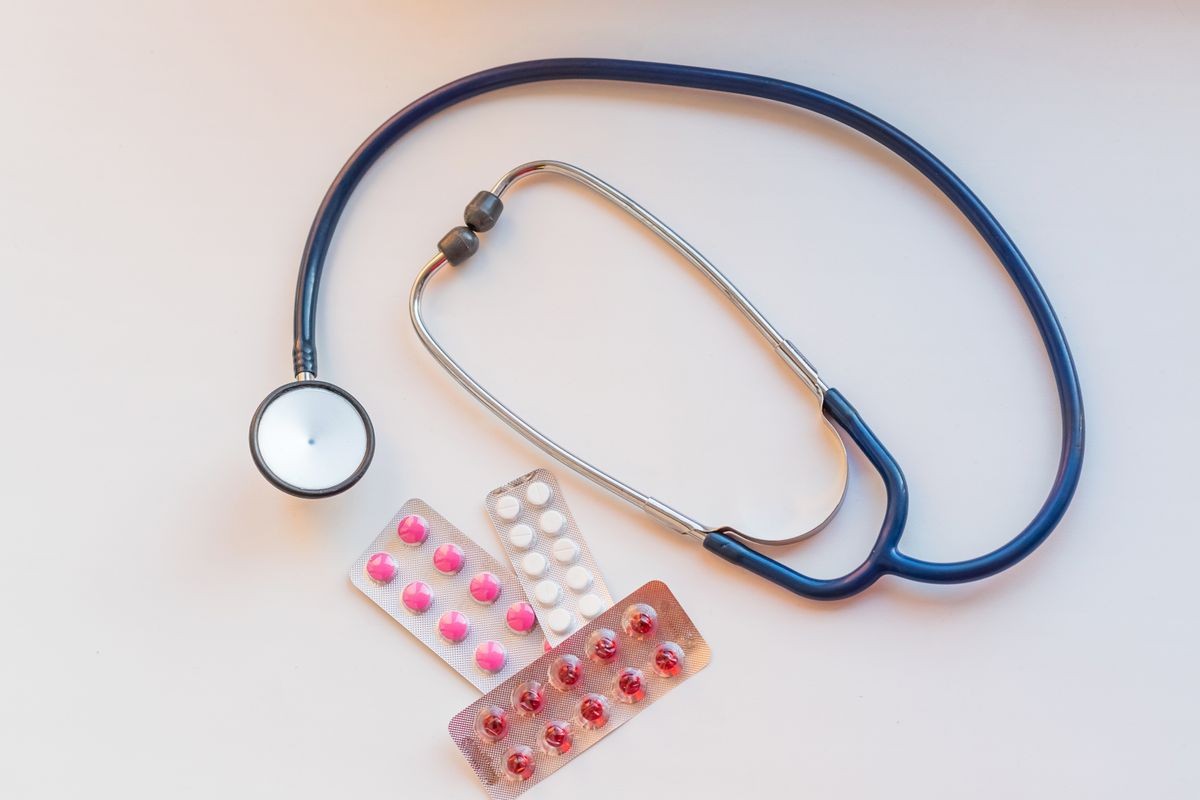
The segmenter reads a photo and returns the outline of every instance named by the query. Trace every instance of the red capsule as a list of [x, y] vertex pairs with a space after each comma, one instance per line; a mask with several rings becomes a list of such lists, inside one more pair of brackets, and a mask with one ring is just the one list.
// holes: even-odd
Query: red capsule
[[598, 663], [607, 664], [612, 662], [617, 656], [618, 650], [616, 635], [611, 629], [598, 629], [589, 636], [586, 651], [590, 659]]
[[675, 677], [681, 672], [684, 654], [681, 647], [673, 642], [663, 642], [655, 651], [653, 660], [655, 673], [663, 677]]
[[653, 607], [643, 603], [630, 605], [622, 614], [622, 627], [625, 633], [640, 640], [648, 637], [654, 632], [657, 626], [657, 614]]
[[582, 698], [578, 707], [578, 717], [583, 727], [592, 730], [604, 727], [609, 719], [609, 704], [606, 698], [598, 694], [591, 693], [586, 695]]
[[533, 716], [540, 712], [544, 704], [544, 689], [541, 683], [537, 681], [531, 680], [522, 683], [515, 687], [512, 694], [512, 703], [517, 712], [523, 716]]
[[511, 780], [525, 781], [533, 776], [535, 768], [534, 754], [531, 748], [524, 746], [518, 746], [510, 749], [504, 754], [503, 761], [505, 776]]
[[613, 683], [618, 701], [629, 703], [635, 703], [640, 701], [645, 697], [646, 691], [645, 677], [640, 669], [629, 667], [620, 672]]
[[508, 723], [506, 713], [503, 709], [497, 706], [488, 706], [480, 709], [476, 722], [476, 731], [479, 736], [490, 742], [501, 741], [505, 736], [508, 729]]
[[555, 688], [561, 691], [568, 691], [582, 681], [584, 672], [582, 660], [571, 654], [565, 654], [555, 659], [551, 664], [548, 671], [548, 679]]
[[540, 748], [547, 753], [561, 755], [569, 752], [573, 743], [573, 735], [568, 724], [563, 721], [555, 721], [546, 725], [541, 734], [539, 741]]

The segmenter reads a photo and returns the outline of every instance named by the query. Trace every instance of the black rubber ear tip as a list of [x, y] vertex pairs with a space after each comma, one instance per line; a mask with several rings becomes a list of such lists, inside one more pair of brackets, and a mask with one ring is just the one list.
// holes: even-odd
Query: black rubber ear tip
[[456, 266], [464, 262], [478, 250], [479, 240], [476, 234], [470, 229], [464, 226], [459, 226], [450, 230], [438, 243], [438, 248], [450, 264]]
[[489, 191], [480, 191], [466, 207], [464, 213], [464, 220], [467, 226], [477, 232], [485, 232], [491, 230], [497, 223], [503, 210], [503, 203], [498, 196]]

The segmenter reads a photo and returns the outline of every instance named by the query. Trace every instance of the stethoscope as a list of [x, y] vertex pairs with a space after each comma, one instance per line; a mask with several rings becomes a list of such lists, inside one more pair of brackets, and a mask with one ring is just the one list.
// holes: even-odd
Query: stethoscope
[[[949, 563], [924, 561], [901, 553], [898, 547], [907, 517], [908, 493], [903, 473], [893, 458], [841, 393], [825, 384], [811, 364], [714, 265], [671, 229], [619, 190], [577, 167], [553, 161], [533, 162], [511, 170], [489, 191], [479, 193], [466, 207], [463, 226], [455, 227], [439, 242], [437, 253], [418, 274], [410, 296], [410, 316], [419, 337], [438, 362], [473, 395], [519, 433], [568, 466], [641, 509], [668, 527], [702, 542], [708, 550], [799, 595], [822, 600], [842, 599], [865, 589], [885, 574], [928, 583], [961, 583], [987, 577], [1016, 564], [1040, 545], [1063, 517], [1079, 481], [1083, 455], [1084, 419], [1077, 373], [1061, 325], [1034, 274], [1006, 232], [967, 186], [928, 151], [886, 122], [849, 103], [810, 88], [766, 77], [694, 67], [608, 59], [554, 59], [513, 64], [473, 74], [433, 91], [401, 110], [372, 134], [345, 164], [320, 205], [305, 247], [295, 299], [294, 381], [273, 390], [256, 410], [250, 427], [250, 445], [255, 464], [276, 487], [300, 497], [327, 497], [348, 489], [365, 473], [374, 452], [374, 432], [366, 411], [347, 391], [317, 378], [316, 307], [320, 278], [336, 224], [354, 188], [375, 160], [407, 131], [434, 114], [464, 100], [489, 91], [537, 81], [583, 79], [641, 82], [741, 94], [786, 103], [825, 115], [875, 139], [909, 162], [933, 182], [975, 227], [1004, 266], [1027, 305], [1042, 338], [1054, 375], [1063, 419], [1060, 464], [1047, 498], [1027, 526], [1002, 547], [974, 559]], [[729, 526], [709, 527], [629, 486], [567, 450], [524, 421], [473, 379], [437, 342], [421, 317], [421, 300], [429, 280], [447, 265], [461, 264], [479, 248], [479, 233], [492, 229], [503, 210], [502, 196], [518, 181], [535, 174], [558, 174], [592, 190], [644, 224], [716, 285], [749, 320], [819, 401], [826, 421], [850, 439], [878, 471], [886, 490], [886, 508], [880, 532], [866, 559], [852, 572], [834, 579], [814, 579], [753, 550], [747, 543], [779, 544], [804, 538], [820, 529], [841, 505], [840, 492], [817, 522], [798, 535], [784, 538], [747, 534]], [[844, 449], [840, 466], [844, 491], [846, 468]]]

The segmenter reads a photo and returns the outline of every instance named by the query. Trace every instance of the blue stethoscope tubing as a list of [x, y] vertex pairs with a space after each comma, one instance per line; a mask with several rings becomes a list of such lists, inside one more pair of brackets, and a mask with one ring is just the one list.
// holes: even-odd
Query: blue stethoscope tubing
[[1062, 328], [1042, 286], [1010, 237], [976, 195], [946, 166], [916, 141], [881, 119], [841, 99], [807, 87], [772, 78], [715, 69], [618, 59], [562, 58], [515, 63], [474, 73], [434, 90], [396, 113], [365, 140], [343, 167], [323, 199], [305, 245], [296, 294], [293, 361], [295, 374], [316, 375], [316, 307], [320, 280], [335, 228], [355, 187], [375, 161], [403, 135], [428, 118], [460, 102], [488, 92], [534, 82], [566, 80], [598, 80], [655, 84], [745, 95], [792, 105], [829, 117], [876, 140], [920, 171], [948, 198], [973, 225], [1003, 265], [1031, 313], [1049, 357], [1057, 389], [1062, 421], [1061, 453], [1056, 476], [1047, 497], [1029, 524], [1007, 543], [985, 555], [963, 561], [940, 563], [914, 558], [898, 550], [908, 511], [908, 491], [904, 475], [892, 456], [840, 392], [830, 388], [823, 397], [823, 412], [844, 431], [878, 471], [886, 490], [886, 508], [880, 532], [864, 563], [841, 578], [811, 578], [745, 545], [730, 527], [707, 532], [704, 548], [802, 597], [830, 601], [855, 595], [888, 574], [915, 581], [944, 584], [968, 582], [991, 576], [1016, 564], [1036, 549], [1062, 520], [1080, 480], [1084, 448], [1084, 414], [1077, 372]]

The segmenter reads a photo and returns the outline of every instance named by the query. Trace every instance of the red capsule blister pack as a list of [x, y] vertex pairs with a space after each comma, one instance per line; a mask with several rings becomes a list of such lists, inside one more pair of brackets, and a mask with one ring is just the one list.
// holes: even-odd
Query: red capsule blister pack
[[512, 571], [491, 556], [422, 500], [414, 499], [406, 503], [350, 569], [351, 582], [480, 690], [489, 691], [542, 653], [544, 644], [534, 611]]
[[455, 716], [449, 724], [449, 733], [493, 800], [513, 799], [559, 769], [662, 696], [707, 665], [711, 656], [709, 647], [667, 586], [659, 581], [651, 581], [617, 603], [554, 648], [514, 674]]

